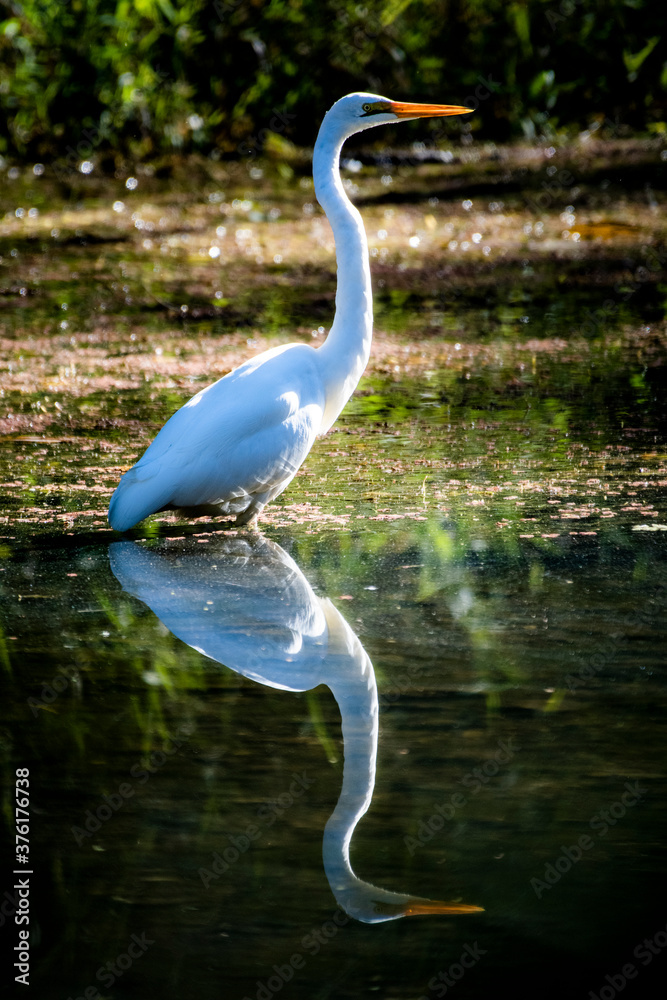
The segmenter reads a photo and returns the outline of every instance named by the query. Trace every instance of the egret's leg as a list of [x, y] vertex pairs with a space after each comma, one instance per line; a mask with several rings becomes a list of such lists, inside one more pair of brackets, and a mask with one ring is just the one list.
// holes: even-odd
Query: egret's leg
[[265, 504], [261, 503], [257, 503], [253, 501], [245, 510], [236, 515], [235, 527], [246, 526], [253, 530], [256, 530], [259, 516], [264, 508]]

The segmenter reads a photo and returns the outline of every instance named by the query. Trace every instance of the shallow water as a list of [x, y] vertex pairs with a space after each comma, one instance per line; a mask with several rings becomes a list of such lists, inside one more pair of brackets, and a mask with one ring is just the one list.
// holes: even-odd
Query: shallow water
[[[628, 992], [649, 996], [665, 965], [664, 759], [667, 478], [664, 394], [665, 326], [659, 257], [662, 191], [615, 184], [582, 160], [578, 195], [569, 188], [540, 214], [529, 206], [540, 179], [514, 166], [468, 208], [431, 168], [395, 171], [392, 202], [372, 171], [354, 175], [374, 254], [378, 334], [370, 369], [334, 432], [321, 440], [287, 493], [265, 513], [262, 538], [163, 515], [121, 539], [106, 526], [105, 509], [114, 484], [169, 413], [195, 389], [295, 326], [298, 335], [317, 342], [330, 320], [333, 286], [329, 244], [304, 183], [213, 177], [197, 200], [145, 178], [138, 192], [84, 190], [75, 205], [42, 206], [32, 220], [3, 205], [3, 282], [0, 592], [5, 823], [11, 816], [15, 769], [31, 770], [31, 981], [40, 998], [80, 996], [91, 986], [103, 997], [360, 997], [434, 998], [455, 985], [457, 997], [486, 995], [504, 981], [516, 992], [588, 996], [627, 976]], [[411, 915], [377, 922], [407, 905], [387, 893], [483, 907], [483, 913]], [[9, 855], [2, 934], [15, 944]], [[446, 182], [479, 183], [460, 166]]]

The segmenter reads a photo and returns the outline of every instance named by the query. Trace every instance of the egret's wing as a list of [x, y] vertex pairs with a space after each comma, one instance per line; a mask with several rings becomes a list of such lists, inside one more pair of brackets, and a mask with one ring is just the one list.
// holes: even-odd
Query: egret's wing
[[232, 498], [256, 494], [287, 485], [308, 453], [320, 428], [324, 402], [324, 394], [313, 349], [305, 345], [291, 345], [266, 352], [200, 392], [170, 418], [139, 461], [121, 480], [110, 507], [111, 523], [129, 526], [167, 505], [193, 507], [222, 502]]

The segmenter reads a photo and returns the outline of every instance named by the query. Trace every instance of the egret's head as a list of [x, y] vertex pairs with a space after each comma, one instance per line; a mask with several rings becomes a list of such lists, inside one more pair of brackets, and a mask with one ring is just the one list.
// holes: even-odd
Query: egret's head
[[360, 92], [347, 95], [336, 102], [326, 115], [325, 121], [334, 122], [348, 135], [382, 124], [425, 117], [444, 117], [471, 113], [472, 109], [459, 106], [422, 104], [397, 102], [375, 94]]

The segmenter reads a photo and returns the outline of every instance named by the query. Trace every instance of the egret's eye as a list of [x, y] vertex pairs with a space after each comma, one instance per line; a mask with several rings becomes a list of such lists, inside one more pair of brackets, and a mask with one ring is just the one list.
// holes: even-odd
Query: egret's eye
[[372, 111], [373, 109], [373, 105], [369, 103], [365, 103], [362, 107], [363, 111], [367, 113]]

